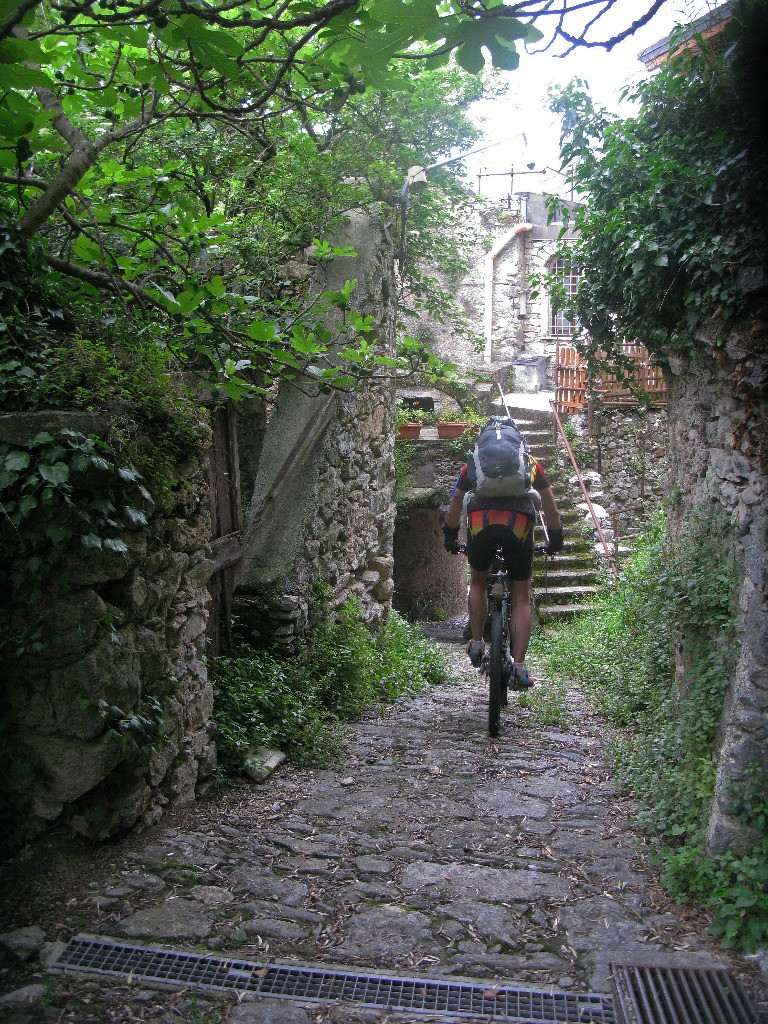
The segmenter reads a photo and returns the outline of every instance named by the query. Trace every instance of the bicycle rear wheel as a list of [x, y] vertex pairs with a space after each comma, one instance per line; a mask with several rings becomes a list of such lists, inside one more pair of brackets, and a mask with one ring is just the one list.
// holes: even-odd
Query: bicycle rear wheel
[[488, 729], [490, 737], [498, 736], [500, 725], [500, 713], [504, 690], [502, 650], [503, 646], [503, 628], [502, 615], [499, 610], [491, 614], [491, 627], [490, 648], [488, 668], [489, 688], [489, 706]]

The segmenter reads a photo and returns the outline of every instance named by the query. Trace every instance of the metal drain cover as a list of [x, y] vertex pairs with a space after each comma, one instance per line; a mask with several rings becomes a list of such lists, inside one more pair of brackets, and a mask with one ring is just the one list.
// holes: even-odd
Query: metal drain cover
[[611, 970], [618, 1021], [622, 1024], [756, 1024], [757, 1017], [742, 984], [726, 970], [673, 967], [649, 967], [611, 964]]
[[503, 987], [492, 982], [487, 983], [398, 977], [313, 967], [258, 963], [147, 947], [131, 946], [82, 935], [73, 937], [52, 967], [59, 970], [101, 974], [163, 984], [193, 986], [216, 991], [238, 991], [279, 998], [320, 1002], [349, 1001], [363, 1007], [481, 1017], [490, 1020], [521, 1022], [525, 1024], [616, 1024], [610, 995], [549, 992]]

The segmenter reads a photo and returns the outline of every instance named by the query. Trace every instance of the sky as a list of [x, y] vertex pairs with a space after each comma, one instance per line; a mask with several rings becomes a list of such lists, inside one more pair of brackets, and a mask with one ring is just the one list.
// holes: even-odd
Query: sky
[[[559, 166], [559, 120], [547, 108], [546, 97], [549, 86], [555, 82], [566, 84], [573, 76], [587, 80], [592, 96], [599, 104], [620, 115], [628, 116], [633, 112], [631, 106], [620, 103], [619, 96], [623, 87], [649, 74], [637, 55], [656, 42], [667, 37], [677, 24], [690, 22], [719, 6], [722, 0], [668, 0], [649, 23], [609, 52], [599, 49], [579, 49], [562, 59], [543, 53], [522, 54], [519, 68], [502, 76], [510, 85], [505, 97], [476, 104], [472, 112], [474, 121], [483, 131], [485, 137], [479, 145], [506, 140], [474, 156], [465, 158], [466, 180], [476, 190], [489, 197], [506, 196], [510, 189], [510, 169], [515, 168], [511, 191], [558, 192], [563, 181], [556, 170]], [[618, 0], [595, 28], [602, 40], [624, 29], [648, 7], [646, 0]], [[529, 172], [528, 163], [535, 163], [534, 173]]]

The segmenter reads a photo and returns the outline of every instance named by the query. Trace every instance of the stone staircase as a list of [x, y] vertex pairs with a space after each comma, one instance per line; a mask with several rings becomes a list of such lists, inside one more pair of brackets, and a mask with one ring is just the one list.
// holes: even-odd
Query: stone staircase
[[[586, 610], [589, 597], [596, 592], [600, 568], [591, 538], [582, 534], [583, 512], [576, 507], [582, 499], [581, 492], [574, 491], [569, 481], [573, 471], [570, 464], [559, 466], [558, 450], [553, 440], [553, 418], [550, 412], [510, 407], [510, 413], [527, 440], [534, 456], [540, 460], [550, 480], [563, 523], [565, 541], [564, 550], [553, 557], [536, 557], [534, 564], [533, 586], [536, 614], [542, 625], [575, 615]], [[543, 543], [543, 533], [538, 525], [535, 537], [536, 544]]]

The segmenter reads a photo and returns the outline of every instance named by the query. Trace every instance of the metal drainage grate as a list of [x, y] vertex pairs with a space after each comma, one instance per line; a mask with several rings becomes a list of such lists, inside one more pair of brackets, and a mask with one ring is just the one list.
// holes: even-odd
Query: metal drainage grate
[[725, 970], [629, 966], [612, 964], [611, 970], [618, 1024], [756, 1024], [757, 1016], [741, 983]]
[[394, 977], [278, 964], [262, 965], [250, 962], [144, 947], [129, 946], [76, 935], [51, 967], [61, 970], [124, 976], [149, 982], [188, 985], [217, 991], [234, 990], [279, 998], [320, 1002], [351, 1001], [363, 1007], [482, 1016], [487, 1019], [521, 1022], [528, 1024], [616, 1024], [610, 995], [576, 994], [514, 989], [487, 984]]

